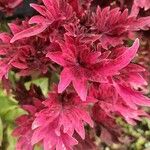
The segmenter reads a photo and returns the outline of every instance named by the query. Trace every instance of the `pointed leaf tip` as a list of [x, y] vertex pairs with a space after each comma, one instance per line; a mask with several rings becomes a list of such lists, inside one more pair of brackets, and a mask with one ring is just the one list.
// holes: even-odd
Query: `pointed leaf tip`
[[133, 44], [133, 46], [137, 46], [137, 50], [139, 48], [140, 42], [138, 38], [136, 38]]
[[44, 24], [41, 23], [39, 24], [37, 24], [28, 28], [29, 29], [26, 29], [14, 35], [15, 36], [11, 39], [10, 43], [14, 43], [16, 41], [21, 39], [26, 38], [37, 35], [38, 34], [39, 34], [45, 30], [48, 26], [49, 25], [42, 23]]
[[60, 77], [60, 81], [58, 85], [58, 93], [62, 93], [69, 85], [71, 82], [71, 78], [70, 74], [69, 69], [66, 68], [61, 72]]

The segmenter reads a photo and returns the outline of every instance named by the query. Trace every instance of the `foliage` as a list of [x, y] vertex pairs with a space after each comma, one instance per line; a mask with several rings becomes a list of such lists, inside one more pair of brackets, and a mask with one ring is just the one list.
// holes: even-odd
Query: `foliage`
[[[20, 4], [24, 5], [21, 0], [12, 1], [7, 0], [4, 2], [0, 2], [1, 19], [0, 34], [0, 77], [1, 81], [0, 96], [0, 143], [1, 149], [32, 150], [34, 149], [55, 150], [80, 150], [85, 149], [89, 150], [106, 149], [122, 149], [141, 150], [149, 148], [150, 132], [149, 133], [150, 123], [149, 116], [150, 98], [146, 95], [149, 95], [149, 61], [147, 61], [149, 54], [149, 41], [146, 33], [149, 33], [150, 23], [150, 17], [147, 12], [149, 9], [149, 1], [145, 0], [144, 1], [136, 0], [132, 1], [132, 9], [131, 3], [123, 0], [102, 1], [92, 0], [38, 0], [30, 4], [32, 11], [29, 18], [23, 13], [18, 20], [16, 17]], [[146, 53], [146, 58], [142, 55]], [[140, 12], [143, 7], [143, 13]]]

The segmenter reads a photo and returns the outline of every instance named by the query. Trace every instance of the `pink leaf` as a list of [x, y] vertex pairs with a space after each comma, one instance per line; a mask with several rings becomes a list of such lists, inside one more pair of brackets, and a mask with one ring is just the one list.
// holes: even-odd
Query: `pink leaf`
[[33, 5], [31, 2], [30, 6], [33, 8], [43, 16], [46, 17], [47, 15], [47, 11], [45, 6], [39, 5], [33, 3]]
[[87, 87], [88, 89], [87, 84], [86, 80], [82, 79], [81, 80], [75, 79], [71, 82], [73, 82], [73, 85], [76, 91], [82, 100], [85, 101], [87, 96]]
[[115, 59], [109, 62], [108, 64], [104, 65], [104, 67], [102, 67], [98, 70], [103, 74], [101, 75], [112, 75], [116, 73], [120, 70], [127, 66], [132, 60], [135, 56], [139, 47], [139, 41], [140, 40], [136, 39], [133, 45], [131, 46], [133, 47], [128, 48], [122, 55]]
[[[29, 24], [39, 24], [45, 22], [46, 22], [46, 19], [43, 17], [39, 15], [35, 15], [37, 16], [33, 16], [29, 21]], [[49, 21], [47, 21], [47, 22], [48, 22]]]
[[58, 51], [54, 52], [51, 52], [46, 55], [46, 57], [50, 58], [51, 60], [60, 65], [63, 66], [65, 65], [65, 62], [63, 56], [61, 52], [56, 52]]
[[72, 79], [71, 80], [69, 69], [65, 68], [64, 68], [60, 75], [60, 81], [58, 87], [58, 93], [62, 93], [68, 86], [70, 84]]
[[20, 69], [25, 69], [29, 67], [25, 64], [17, 62], [13, 62], [11, 63], [12, 65], [13, 66]]
[[144, 96], [140, 93], [133, 90], [127, 87], [125, 87], [121, 85], [114, 83], [114, 85], [119, 95], [121, 96], [128, 106], [134, 109], [137, 109], [137, 106], [135, 105], [144, 106], [150, 106], [150, 99]]

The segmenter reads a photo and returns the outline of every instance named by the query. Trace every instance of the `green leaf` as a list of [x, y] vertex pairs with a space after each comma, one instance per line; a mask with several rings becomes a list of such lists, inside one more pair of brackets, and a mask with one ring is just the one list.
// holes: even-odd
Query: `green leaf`
[[48, 78], [44, 77], [46, 78], [43, 77], [43, 78], [36, 79], [29, 82], [26, 82], [25, 85], [28, 90], [29, 90], [31, 84], [34, 84], [40, 87], [44, 95], [47, 95], [48, 91], [48, 86], [49, 86], [48, 82]]
[[39, 145], [35, 145], [34, 150], [42, 150], [42, 147]]
[[9, 124], [7, 127], [6, 132], [7, 146], [6, 150], [15, 150], [16, 140], [17, 139], [13, 137], [12, 134], [14, 127], [13, 125]]
[[10, 107], [13, 109], [11, 110], [10, 110], [3, 116], [5, 121], [8, 122], [12, 122], [13, 123], [15, 119], [16, 121], [16, 118], [26, 113], [25, 111], [17, 106], [14, 107]]
[[18, 105], [17, 102], [10, 98], [5, 96], [4, 98], [4, 96], [0, 96], [0, 105], [1, 107], [0, 112], [0, 116], [2, 119], [3, 120], [7, 122], [7, 121], [11, 122], [15, 122], [13, 121], [19, 116], [23, 114], [25, 114], [25, 110], [24, 112]]
[[0, 112], [0, 116], [2, 116], [7, 113], [7, 112], [12, 110], [12, 109], [16, 108], [17, 104], [18, 103], [12, 100], [8, 97], [7, 96], [3, 97], [5, 96], [0, 96], [0, 105], [1, 107]]
[[3, 124], [1, 118], [0, 119], [0, 148], [3, 140]]
[[1, 20], [0, 25], [0, 31], [5, 32], [9, 31], [8, 25], [7, 24], [8, 22], [4, 20]]

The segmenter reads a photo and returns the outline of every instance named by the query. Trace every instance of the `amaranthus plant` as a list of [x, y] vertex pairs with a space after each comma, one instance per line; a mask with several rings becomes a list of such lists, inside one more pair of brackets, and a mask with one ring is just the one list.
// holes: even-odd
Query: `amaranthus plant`
[[[116, 142], [120, 140], [121, 132], [121, 128], [116, 122], [116, 118], [121, 117], [129, 124], [136, 125], [144, 117], [148, 118], [150, 117], [143, 107], [144, 106], [150, 107], [150, 100], [141, 89], [148, 85], [145, 67], [138, 64], [136, 60], [140, 46], [140, 41], [137, 32], [142, 31], [148, 31], [150, 27], [150, 16], [142, 16], [138, 15], [140, 8], [149, 9], [150, 2], [147, 0], [143, 1], [134, 0], [132, 9], [125, 8], [120, 6], [125, 2], [120, 0], [120, 3], [113, 3], [109, 6], [106, 6], [97, 1], [87, 0], [43, 0], [29, 5], [37, 12], [30, 18], [26, 18], [23, 20], [15, 19], [8, 24], [10, 31], [0, 33], [0, 78], [2, 82], [3, 88], [17, 100], [21, 108], [27, 112], [16, 119], [16, 127], [12, 133], [17, 139], [16, 150], [30, 150], [34, 149], [35, 145], [41, 146], [44, 150], [69, 150], [73, 149], [80, 150], [86, 149], [93, 150], [99, 149], [96, 140], [96, 136], [107, 142], [111, 141]], [[48, 78], [49, 92], [45, 94], [41, 88], [34, 84], [27, 88], [26, 83], [42, 77]], [[22, 1], [5, 1], [6, 11], [8, 7], [13, 8], [17, 6]], [[9, 77], [11, 72], [14, 74], [14, 82]]]

